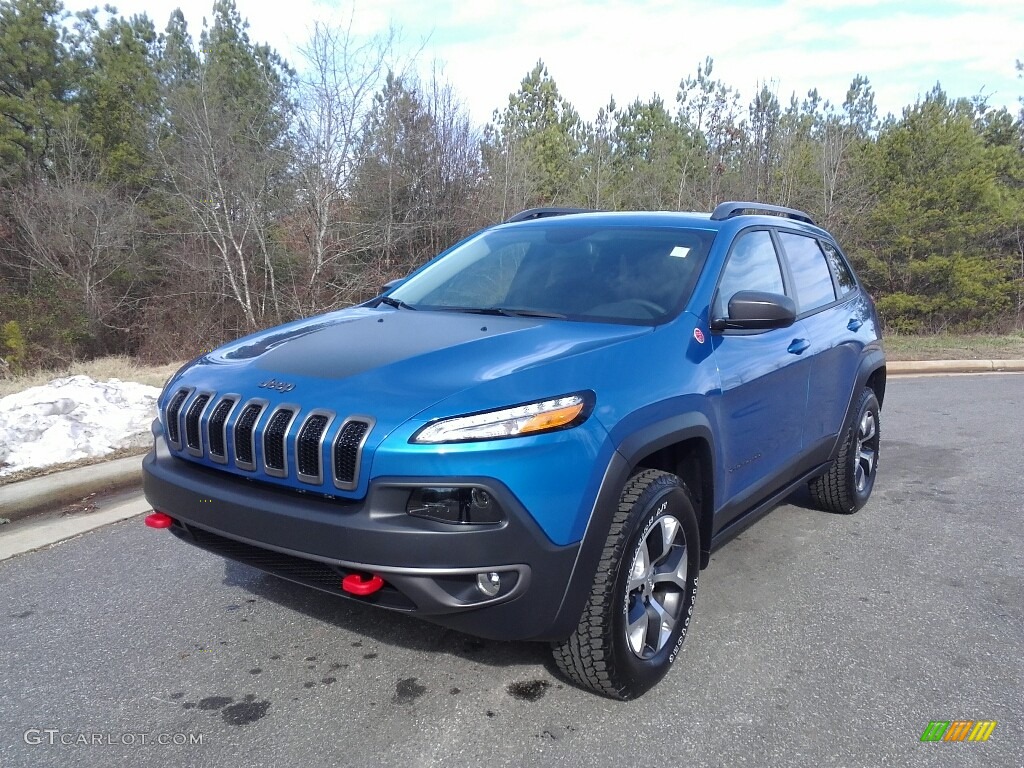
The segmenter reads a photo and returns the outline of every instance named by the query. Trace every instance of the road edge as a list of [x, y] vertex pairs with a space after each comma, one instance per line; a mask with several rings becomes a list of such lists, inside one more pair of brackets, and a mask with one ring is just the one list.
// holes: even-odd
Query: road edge
[[[94, 492], [120, 490], [141, 485], [143, 455], [135, 455], [111, 461], [58, 472], [14, 483], [0, 487], [0, 516], [12, 521], [19, 520], [45, 509], [79, 500]], [[0, 526], [0, 536], [4, 532]]]
[[[99, 491], [122, 490], [131, 487], [142, 487], [142, 454], [107, 462], [54, 473], [0, 487], [0, 516], [12, 521], [21, 519], [54, 506], [72, 502]], [[892, 376], [962, 373], [991, 373], [1024, 372], [1024, 359], [1006, 360], [945, 360], [923, 361], [887, 361], [887, 375]], [[5, 529], [0, 525], [0, 537]]]

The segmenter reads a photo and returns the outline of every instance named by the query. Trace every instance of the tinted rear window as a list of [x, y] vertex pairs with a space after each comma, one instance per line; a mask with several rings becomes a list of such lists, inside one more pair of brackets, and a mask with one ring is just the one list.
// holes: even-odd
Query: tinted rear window
[[850, 269], [844, 259], [832, 245], [826, 242], [821, 242], [820, 244], [832, 268], [841, 296], [845, 296], [851, 292], [856, 288], [856, 282]]

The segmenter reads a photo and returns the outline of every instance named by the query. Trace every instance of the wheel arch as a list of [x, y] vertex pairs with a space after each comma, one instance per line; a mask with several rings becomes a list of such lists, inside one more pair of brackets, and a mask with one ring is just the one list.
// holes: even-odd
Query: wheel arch
[[715, 460], [713, 431], [707, 417], [701, 413], [687, 413], [650, 425], [632, 434], [621, 443], [619, 450], [629, 466], [631, 475], [641, 468], [658, 469], [677, 475], [683, 480], [691, 494], [697, 514], [701, 549], [701, 568], [705, 568], [709, 560], [715, 498]]
[[829, 457], [829, 461], [834, 461], [838, 456], [842, 443], [842, 439], [856, 415], [856, 409], [860, 393], [864, 387], [869, 387], [873, 390], [878, 401], [880, 410], [883, 405], [887, 379], [885, 354], [879, 346], [871, 349], [862, 357], [858, 371], [855, 385], [851, 390], [846, 414]]
[[884, 402], [884, 398], [887, 378], [886, 367], [884, 362], [872, 371], [868, 376], [865, 383], [869, 387], [874, 391], [879, 403], [880, 409]]

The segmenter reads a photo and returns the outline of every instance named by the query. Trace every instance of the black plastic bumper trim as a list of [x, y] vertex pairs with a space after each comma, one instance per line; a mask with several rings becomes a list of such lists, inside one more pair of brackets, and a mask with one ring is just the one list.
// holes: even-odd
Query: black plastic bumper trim
[[[171, 530], [182, 539], [203, 547], [191, 529], [262, 550], [332, 567], [340, 574], [352, 570], [380, 575], [413, 603], [413, 609], [379, 603], [467, 633], [493, 639], [516, 640], [563, 640], [558, 619], [565, 592], [577, 563], [579, 545], [561, 546], [551, 543], [507, 487], [490, 477], [408, 477], [375, 479], [365, 500], [357, 502], [332, 500], [293, 491], [276, 489], [168, 455], [151, 452], [143, 462], [145, 496], [154, 508], [169, 515], [180, 523]], [[405, 510], [410, 484], [447, 485], [465, 483], [481, 486], [494, 496], [508, 516], [502, 524], [491, 526], [457, 526], [408, 516]], [[492, 599], [476, 601], [466, 585], [473, 589], [477, 572], [515, 573], [513, 587]], [[245, 563], [245, 558], [221, 542], [206, 543], [206, 548]], [[285, 573], [272, 562], [258, 568], [317, 588], [321, 587]]]

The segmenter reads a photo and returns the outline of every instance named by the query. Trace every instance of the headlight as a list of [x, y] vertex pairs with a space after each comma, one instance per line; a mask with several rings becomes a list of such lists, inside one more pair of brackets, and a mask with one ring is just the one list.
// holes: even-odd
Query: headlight
[[411, 443], [428, 444], [497, 439], [557, 430], [575, 426], [586, 419], [593, 407], [594, 399], [592, 393], [584, 392], [507, 408], [441, 420], [426, 425], [412, 437]]

